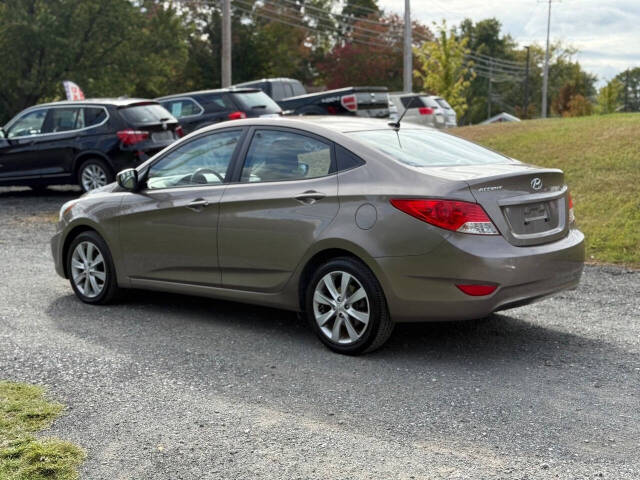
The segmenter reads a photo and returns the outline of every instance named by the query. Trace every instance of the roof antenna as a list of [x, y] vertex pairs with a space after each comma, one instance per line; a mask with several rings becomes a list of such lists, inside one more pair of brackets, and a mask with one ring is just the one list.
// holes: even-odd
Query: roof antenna
[[405, 110], [396, 122], [390, 122], [387, 124], [396, 130], [400, 130], [400, 123], [403, 118], [411, 106], [418, 95], [414, 95], [409, 101], [405, 109]]

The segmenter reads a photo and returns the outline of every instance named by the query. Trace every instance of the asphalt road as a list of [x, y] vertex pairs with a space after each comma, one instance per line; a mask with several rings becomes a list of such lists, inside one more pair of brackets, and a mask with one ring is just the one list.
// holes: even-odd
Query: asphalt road
[[54, 273], [48, 243], [59, 206], [76, 193], [58, 190], [45, 195], [1, 189], [0, 198], [0, 378], [45, 384], [54, 397], [69, 407], [48, 433], [81, 444], [88, 452], [81, 478], [96, 479], [535, 479], [640, 479], [640, 273], [612, 267], [588, 267], [579, 289], [528, 307], [511, 310], [481, 321], [398, 326], [389, 343], [376, 353], [357, 358], [338, 356], [323, 348], [308, 328], [291, 313], [205, 299], [133, 291], [118, 305], [96, 308], [76, 301], [68, 284]]

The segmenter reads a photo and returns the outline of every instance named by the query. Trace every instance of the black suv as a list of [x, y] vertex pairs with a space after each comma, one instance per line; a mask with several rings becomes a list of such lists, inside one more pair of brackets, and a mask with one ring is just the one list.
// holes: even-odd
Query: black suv
[[230, 88], [199, 91], [177, 94], [154, 99], [160, 103], [178, 120], [187, 134], [203, 127], [224, 121], [251, 117], [266, 116], [282, 116], [282, 110], [269, 96], [259, 89], [255, 88]]
[[184, 134], [176, 119], [157, 102], [138, 99], [95, 99], [91, 100], [58, 102], [38, 105], [20, 112], [0, 130], [0, 185], [27, 185], [33, 187], [43, 187], [47, 185], [77, 183], [86, 191], [103, 186], [113, 181], [115, 173], [125, 168], [136, 166]]

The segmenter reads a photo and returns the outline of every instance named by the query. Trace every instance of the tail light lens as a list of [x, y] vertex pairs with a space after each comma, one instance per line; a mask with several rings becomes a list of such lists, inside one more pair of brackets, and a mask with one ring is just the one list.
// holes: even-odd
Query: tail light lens
[[126, 129], [117, 132], [117, 136], [121, 141], [123, 145], [128, 146], [133, 145], [148, 139], [150, 135], [149, 136], [149, 132], [130, 129]]
[[184, 131], [182, 127], [181, 126], [177, 126], [175, 129], [175, 133], [178, 138], [180, 138], [184, 136]]
[[351, 112], [353, 112], [357, 111], [358, 106], [357, 99], [355, 95], [346, 95], [341, 97], [341, 105], [347, 110]]
[[247, 116], [244, 112], [240, 111], [234, 111], [229, 114], [228, 117], [229, 120], [234, 120], [243, 119], [247, 118]]
[[426, 107], [421, 107], [418, 109], [420, 115], [430, 115], [434, 113], [434, 111], [432, 108]]
[[477, 204], [468, 202], [436, 199], [392, 199], [391, 204], [396, 208], [418, 219], [447, 230], [480, 235], [498, 235], [499, 233], [495, 226], [481, 206]]
[[569, 212], [569, 223], [571, 224], [575, 223], [575, 218], [573, 206], [574, 206], [572, 198], [570, 193], [568, 194]]
[[497, 289], [497, 285], [473, 284], [456, 284], [456, 287], [464, 293], [471, 296], [484, 296], [489, 295]]

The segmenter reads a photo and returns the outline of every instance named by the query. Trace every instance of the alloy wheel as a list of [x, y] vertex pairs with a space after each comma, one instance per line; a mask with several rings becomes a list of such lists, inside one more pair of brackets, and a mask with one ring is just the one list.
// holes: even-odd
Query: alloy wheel
[[322, 333], [332, 342], [342, 344], [351, 344], [359, 340], [366, 331], [369, 321], [371, 311], [368, 297], [364, 288], [355, 276], [343, 271], [334, 271], [324, 275], [315, 287], [313, 299], [313, 310], [315, 319]]
[[89, 191], [107, 185], [107, 174], [101, 166], [96, 164], [90, 164], [83, 168], [81, 176], [81, 180], [84, 191]]
[[106, 264], [103, 255], [94, 243], [87, 241], [83, 241], [76, 246], [72, 254], [71, 265], [71, 272], [74, 285], [81, 294], [89, 298], [95, 298], [103, 291], [106, 281]]

